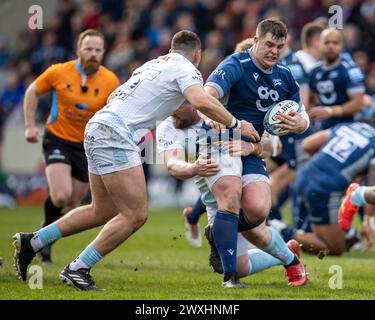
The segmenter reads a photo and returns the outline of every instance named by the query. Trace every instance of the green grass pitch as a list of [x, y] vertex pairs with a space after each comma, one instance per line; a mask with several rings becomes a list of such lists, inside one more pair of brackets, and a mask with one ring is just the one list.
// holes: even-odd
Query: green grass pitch
[[[295, 288], [288, 287], [283, 268], [279, 266], [243, 279], [248, 288], [239, 290], [231, 290], [220, 288], [222, 276], [214, 273], [208, 265], [209, 246], [205, 240], [202, 248], [196, 249], [189, 246], [184, 239], [184, 230], [182, 217], [179, 210], [169, 210], [151, 211], [146, 225], [125, 243], [109, 255], [92, 270], [92, 274], [98, 286], [106, 288], [107, 292], [81, 292], [60, 283], [58, 275], [64, 266], [78, 255], [96, 235], [99, 229], [92, 230], [58, 241], [53, 248], [53, 265], [43, 266], [43, 289], [30, 289], [29, 285], [16, 278], [12, 267], [13, 259], [13, 249], [11, 245], [11, 236], [17, 231], [35, 231], [40, 225], [43, 209], [22, 207], [12, 210], [0, 208], [0, 255], [5, 259], [4, 265], [0, 267], [0, 300], [27, 299], [110, 299], [133, 300], [143, 299], [178, 300], [189, 299], [193, 300], [278, 299], [375, 299], [375, 249], [365, 253], [353, 252], [339, 258], [327, 257], [321, 260], [314, 256], [303, 254], [303, 259], [306, 265], [310, 280], [305, 287]], [[331, 289], [329, 285], [331, 277], [336, 277], [338, 273], [329, 273], [330, 267], [335, 265], [341, 267], [343, 276], [342, 289]], [[331, 278], [331, 283], [337, 284], [337, 279]], [[208, 221], [203, 216], [201, 225]], [[39, 264], [39, 260], [35, 259], [32, 264]]]

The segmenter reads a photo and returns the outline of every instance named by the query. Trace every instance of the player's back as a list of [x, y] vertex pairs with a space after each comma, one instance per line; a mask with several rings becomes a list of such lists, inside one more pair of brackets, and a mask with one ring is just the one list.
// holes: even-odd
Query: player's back
[[329, 132], [329, 140], [325, 145], [302, 169], [300, 175], [305, 177], [305, 179], [311, 179], [321, 191], [343, 191], [352, 180], [357, 176], [366, 172], [370, 162], [375, 156], [375, 128], [369, 124], [358, 122], [357, 123], [341, 124], [334, 126]]
[[140, 129], [149, 129], [153, 128], [158, 124], [155, 122], [163, 120], [172, 114], [185, 100], [183, 93], [186, 88], [194, 84], [204, 84], [200, 73], [189, 60], [177, 53], [171, 53], [150, 61], [135, 70], [131, 78], [117, 89], [111, 96], [105, 108], [96, 114], [92, 121], [109, 125], [122, 131], [125, 126], [134, 132]]

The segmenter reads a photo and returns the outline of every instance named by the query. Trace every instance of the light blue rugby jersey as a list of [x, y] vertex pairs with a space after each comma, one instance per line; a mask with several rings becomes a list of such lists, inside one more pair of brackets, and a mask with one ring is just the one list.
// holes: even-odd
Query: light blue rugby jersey
[[[348, 94], [355, 93], [365, 93], [364, 80], [364, 75], [358, 66], [351, 58], [349, 53], [343, 53], [341, 58], [333, 65], [329, 67], [324, 67], [323, 62], [319, 62], [317, 66], [311, 70], [309, 77], [309, 87], [312, 92], [318, 95], [320, 105], [327, 106], [341, 105], [349, 101], [349, 97]], [[322, 128], [325, 129], [329, 128], [339, 123], [349, 122], [353, 122], [353, 116], [348, 116], [346, 117], [332, 117], [323, 121], [322, 122]]]
[[259, 134], [263, 134], [263, 119], [270, 106], [275, 103], [285, 100], [293, 100], [301, 104], [299, 92], [299, 87], [292, 75], [291, 71], [285, 66], [279, 63], [269, 70], [264, 70], [256, 63], [252, 57], [252, 51], [249, 49], [229, 56], [212, 72], [207, 81], [206, 85], [216, 88], [224, 104], [228, 106], [228, 111], [232, 113], [235, 117], [241, 120], [246, 120], [254, 125]]
[[328, 141], [322, 149], [309, 160], [301, 170], [300, 175], [304, 178], [315, 184], [316, 191], [323, 192], [344, 191], [350, 182], [351, 183], [356, 176], [366, 173], [370, 162], [375, 160], [375, 127], [362, 122], [352, 122], [354, 123], [338, 124], [329, 130], [329, 137]]

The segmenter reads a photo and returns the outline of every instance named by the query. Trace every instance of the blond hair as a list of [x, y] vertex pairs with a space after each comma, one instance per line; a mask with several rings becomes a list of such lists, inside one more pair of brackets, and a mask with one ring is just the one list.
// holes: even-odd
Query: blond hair
[[235, 48], [234, 52], [239, 52], [244, 51], [252, 47], [254, 43], [254, 42], [253, 38], [247, 38], [247, 39], [240, 41], [242, 42], [237, 43]]

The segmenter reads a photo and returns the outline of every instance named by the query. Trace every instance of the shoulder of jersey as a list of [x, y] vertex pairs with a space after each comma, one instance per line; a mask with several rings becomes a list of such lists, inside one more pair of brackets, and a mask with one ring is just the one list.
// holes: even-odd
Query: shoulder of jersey
[[227, 59], [231, 59], [237, 61], [241, 64], [247, 63], [251, 61], [251, 58], [247, 50], [246, 51], [236, 52], [227, 57], [229, 58]]
[[118, 78], [116, 74], [112, 71], [110, 70], [106, 67], [102, 65], [100, 71], [101, 69], [101, 71], [104, 75], [112, 77], [116, 79], [117, 81], [118, 79]]
[[290, 73], [291, 75], [291, 70], [285, 65], [281, 63], [278, 63], [275, 65], [278, 70], [279, 68], [279, 71], [287, 73]]
[[322, 61], [318, 61], [320, 62], [316, 62], [318, 63], [311, 69], [310, 74], [311, 74], [322, 67], [323, 66], [323, 62]]

